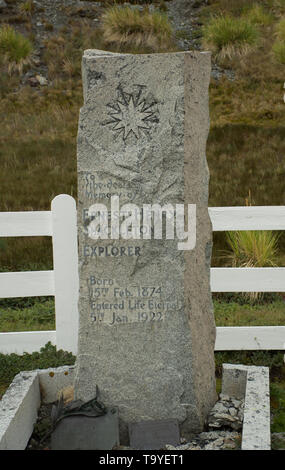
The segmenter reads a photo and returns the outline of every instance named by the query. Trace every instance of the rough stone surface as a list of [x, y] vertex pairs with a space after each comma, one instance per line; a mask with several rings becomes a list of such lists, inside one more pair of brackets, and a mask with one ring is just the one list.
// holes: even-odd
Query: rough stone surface
[[203, 432], [195, 436], [191, 441], [178, 446], [166, 445], [164, 449], [171, 450], [181, 451], [184, 450], [236, 450], [240, 449], [241, 436], [238, 432], [222, 431], [211, 431], [209, 432]]
[[[210, 263], [212, 243], [211, 225], [208, 213], [208, 170], [205, 153], [206, 143], [209, 128], [208, 89], [210, 74], [210, 54], [194, 52], [166, 54], [141, 55], [107, 54], [88, 50], [83, 59], [84, 105], [80, 113], [78, 137], [78, 205], [80, 300], [79, 340], [75, 384], [75, 397], [84, 401], [94, 397], [98, 386], [101, 400], [105, 405], [119, 407], [123, 435], [129, 422], [149, 420], [178, 419], [183, 435], [202, 430], [206, 416], [216, 400], [214, 366], [215, 328], [210, 288]], [[109, 201], [112, 195], [120, 195], [120, 208], [124, 203], [145, 204], [197, 204], [197, 244], [193, 251], [177, 251], [177, 240], [99, 240], [93, 240], [88, 235], [92, 212], [87, 210], [95, 203], [103, 203], [110, 209]]]
[[270, 405], [269, 382], [269, 367], [262, 367], [248, 366], [247, 385], [245, 399], [244, 417], [242, 439], [242, 450], [270, 450], [271, 446], [270, 419]]
[[245, 395], [247, 379], [247, 370], [246, 366], [241, 365], [229, 364], [223, 364], [223, 375], [222, 390], [222, 394], [237, 398], [238, 399], [244, 399]]
[[240, 430], [242, 427], [243, 420], [244, 400], [237, 400], [223, 394], [220, 394], [220, 399], [214, 406], [210, 412], [208, 418], [207, 422], [209, 429], [217, 429], [226, 427], [235, 430]]
[[37, 412], [40, 405], [40, 396], [39, 383], [37, 373], [33, 372], [21, 372], [16, 376], [0, 402], [0, 450], [23, 450], [26, 446], [32, 432], [34, 424], [37, 419]]
[[223, 364], [223, 376], [222, 393], [230, 395], [236, 398], [244, 398], [244, 410], [242, 436], [242, 450], [269, 450], [271, 444], [270, 421], [270, 405], [269, 382], [269, 368], [258, 366], [248, 366], [237, 364]]

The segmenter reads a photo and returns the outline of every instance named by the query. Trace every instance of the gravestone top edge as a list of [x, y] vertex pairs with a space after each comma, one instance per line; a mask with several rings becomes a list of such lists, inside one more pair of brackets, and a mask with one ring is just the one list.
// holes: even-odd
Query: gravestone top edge
[[205, 55], [211, 56], [212, 55], [211, 51], [193, 51], [195, 50], [187, 51], [166, 52], [164, 53], [152, 53], [136, 54], [116, 52], [107, 51], [95, 49], [88, 49], [84, 50], [83, 57], [85, 59], [91, 59], [101, 57], [117, 57], [130, 56], [138, 58], [139, 57], [146, 58], [144, 57], [165, 56], [182, 56], [182, 55], [194, 57], [196, 56]]

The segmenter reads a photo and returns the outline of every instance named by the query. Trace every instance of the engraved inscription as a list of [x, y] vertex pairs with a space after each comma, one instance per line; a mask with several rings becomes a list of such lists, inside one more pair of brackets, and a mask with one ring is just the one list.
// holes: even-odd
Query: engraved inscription
[[164, 295], [162, 286], [144, 286], [132, 285], [128, 287], [121, 287], [112, 279], [101, 279], [91, 275], [87, 280], [91, 321], [97, 324], [104, 323], [110, 326], [121, 323], [146, 322], [160, 322], [164, 320], [166, 314], [174, 311], [179, 308], [179, 304], [175, 298], [167, 301], [163, 299]]

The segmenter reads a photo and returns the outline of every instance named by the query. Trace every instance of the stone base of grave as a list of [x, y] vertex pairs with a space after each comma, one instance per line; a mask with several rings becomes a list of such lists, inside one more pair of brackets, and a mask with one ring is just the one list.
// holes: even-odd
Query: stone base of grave
[[[216, 450], [220, 449], [267, 450], [271, 448], [270, 422], [269, 371], [267, 367], [261, 367], [223, 364], [223, 375], [222, 394], [208, 416], [207, 431], [198, 434], [187, 440], [182, 438], [179, 446], [166, 445], [165, 449], [188, 450]], [[37, 421], [38, 412], [40, 407], [58, 401], [59, 393], [63, 391], [66, 398], [73, 400], [74, 367], [69, 366], [59, 368], [21, 372], [15, 378], [0, 402], [0, 450], [22, 450], [26, 449], [32, 434], [34, 426]], [[120, 446], [116, 450], [129, 448]]]

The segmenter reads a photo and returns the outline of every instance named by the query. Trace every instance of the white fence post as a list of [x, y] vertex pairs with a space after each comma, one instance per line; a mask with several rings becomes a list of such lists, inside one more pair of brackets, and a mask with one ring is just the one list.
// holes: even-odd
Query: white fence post
[[78, 265], [77, 230], [77, 216], [75, 199], [68, 195], [59, 195], [54, 198], [51, 204], [53, 232], [53, 252], [54, 272], [55, 294], [56, 330], [56, 343], [57, 349], [61, 349], [72, 352], [73, 354], [77, 354], [78, 322], [78, 296], [79, 288]]

